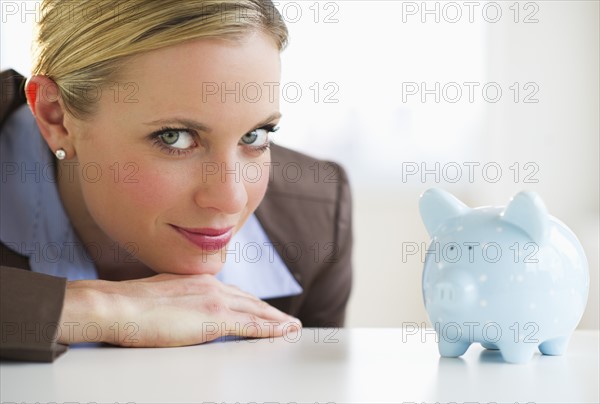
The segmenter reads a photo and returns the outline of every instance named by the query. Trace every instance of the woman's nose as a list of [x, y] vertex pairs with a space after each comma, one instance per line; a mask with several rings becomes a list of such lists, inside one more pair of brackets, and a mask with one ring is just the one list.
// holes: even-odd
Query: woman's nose
[[227, 214], [235, 214], [241, 212], [248, 203], [248, 196], [240, 162], [231, 159], [227, 161], [213, 162], [204, 162], [202, 168], [201, 183], [196, 192], [195, 199], [197, 205], [203, 208], [211, 208]]

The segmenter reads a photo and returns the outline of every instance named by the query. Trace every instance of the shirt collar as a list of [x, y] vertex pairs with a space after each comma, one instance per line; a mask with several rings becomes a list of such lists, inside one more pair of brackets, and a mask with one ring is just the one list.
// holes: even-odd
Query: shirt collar
[[0, 136], [0, 159], [3, 167], [2, 180], [2, 191], [0, 197], [0, 216], [2, 224], [0, 228], [0, 240], [9, 248], [22, 255], [29, 257], [31, 271], [67, 278], [71, 280], [96, 278], [96, 273], [92, 258], [87, 253], [82, 243], [75, 233], [63, 208], [56, 186], [53, 157], [42, 137], [28, 106], [24, 105], [12, 114], [6, 122]]
[[227, 260], [222, 270], [216, 277], [225, 283], [236, 285], [241, 289], [262, 299], [281, 297], [300, 294], [303, 290], [296, 280], [292, 275], [275, 248], [275, 244], [271, 242], [255, 215], [251, 215], [239, 232], [233, 237], [226, 250]]

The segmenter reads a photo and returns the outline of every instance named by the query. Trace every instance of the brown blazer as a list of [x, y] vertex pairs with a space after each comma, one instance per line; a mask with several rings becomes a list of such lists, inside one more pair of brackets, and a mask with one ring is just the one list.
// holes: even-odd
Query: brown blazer
[[[273, 146], [271, 153], [273, 165], [267, 192], [255, 214], [283, 260], [303, 289], [303, 293], [296, 296], [267, 300], [270, 304], [300, 319], [305, 327], [338, 327], [343, 325], [346, 306], [351, 291], [352, 271], [351, 254], [352, 248], [351, 197], [347, 176], [343, 169], [335, 163], [318, 160], [279, 146]], [[52, 342], [48, 336], [60, 319], [67, 279], [31, 272], [27, 258], [16, 253], [0, 243], [0, 320], [1, 324], [0, 357], [19, 360], [51, 361], [66, 350], [66, 346]], [[14, 110], [25, 103], [23, 76], [11, 70], [0, 73], [0, 94], [2, 101], [0, 108], [0, 128]]]

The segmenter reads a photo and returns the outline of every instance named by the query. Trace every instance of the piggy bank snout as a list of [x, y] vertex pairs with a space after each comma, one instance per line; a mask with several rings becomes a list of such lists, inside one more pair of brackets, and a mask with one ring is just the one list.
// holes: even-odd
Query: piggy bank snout
[[459, 294], [451, 283], [447, 282], [436, 284], [435, 289], [435, 299], [439, 302], [451, 303], [458, 302], [460, 298]]
[[455, 273], [444, 277], [433, 284], [429, 294], [429, 299], [431, 303], [438, 304], [447, 309], [459, 308], [467, 306], [474, 302], [476, 299], [477, 292], [475, 283], [469, 275], [462, 273]]

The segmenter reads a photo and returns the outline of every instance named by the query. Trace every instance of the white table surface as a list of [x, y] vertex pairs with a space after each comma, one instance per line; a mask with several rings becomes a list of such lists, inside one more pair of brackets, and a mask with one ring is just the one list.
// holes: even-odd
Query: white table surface
[[0, 402], [43, 402], [113, 403], [206, 402], [312, 402], [356, 403], [379, 402], [445, 403], [451, 402], [570, 403], [599, 403], [599, 331], [578, 331], [573, 335], [566, 355], [558, 357], [542, 356], [538, 352], [528, 364], [518, 365], [504, 363], [497, 351], [485, 351], [479, 344], [473, 344], [461, 359], [440, 358], [434, 335], [420, 333], [413, 335], [402, 329], [304, 329], [295, 343], [291, 337], [268, 340], [242, 340], [212, 343], [190, 347], [149, 349], [100, 346], [75, 346], [52, 364], [2, 362], [0, 366]]

